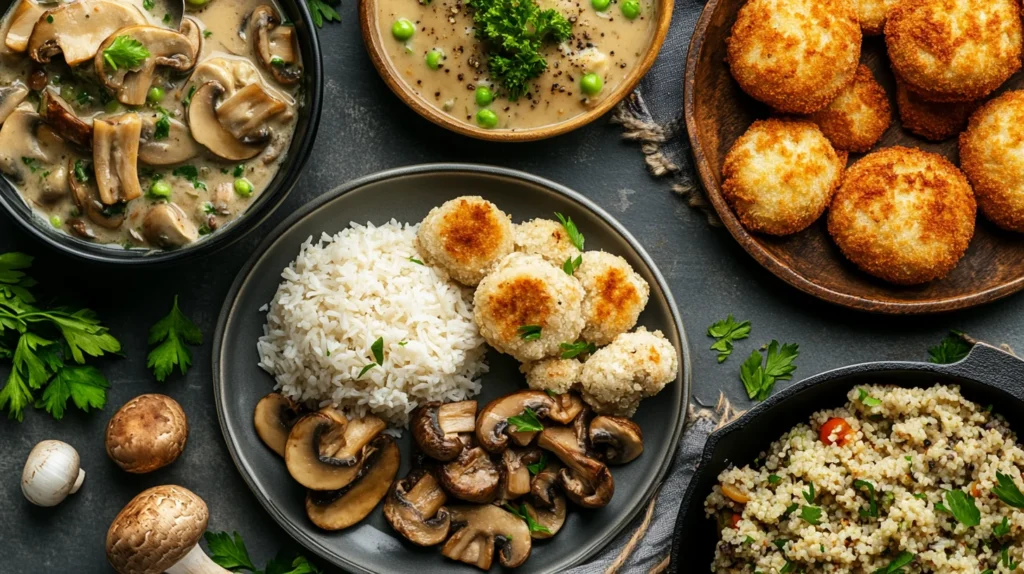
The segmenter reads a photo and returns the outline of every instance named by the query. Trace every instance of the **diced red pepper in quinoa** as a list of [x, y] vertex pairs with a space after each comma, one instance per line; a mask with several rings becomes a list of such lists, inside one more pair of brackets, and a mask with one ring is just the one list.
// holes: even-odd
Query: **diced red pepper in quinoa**
[[827, 445], [836, 444], [840, 446], [845, 446], [852, 436], [854, 431], [846, 420], [840, 417], [833, 417], [824, 423], [819, 432], [820, 440]]

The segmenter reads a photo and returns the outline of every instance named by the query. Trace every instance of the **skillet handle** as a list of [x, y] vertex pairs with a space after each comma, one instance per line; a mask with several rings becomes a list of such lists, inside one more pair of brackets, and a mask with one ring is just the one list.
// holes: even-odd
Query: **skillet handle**
[[943, 367], [943, 371], [950, 374], [983, 381], [1010, 394], [1018, 400], [1024, 401], [1024, 361], [1007, 352], [985, 343], [977, 343], [963, 360]]

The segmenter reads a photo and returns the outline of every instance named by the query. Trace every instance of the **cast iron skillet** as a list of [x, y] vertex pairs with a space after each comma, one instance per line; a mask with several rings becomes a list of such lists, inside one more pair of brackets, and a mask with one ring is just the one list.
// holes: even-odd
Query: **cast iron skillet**
[[1016, 430], [1024, 429], [1024, 362], [991, 346], [980, 344], [974, 347], [966, 359], [951, 365], [909, 362], [880, 362], [859, 364], [826, 372], [800, 382], [772, 396], [731, 424], [710, 436], [703, 453], [697, 471], [684, 496], [677, 520], [670, 568], [672, 572], [710, 572], [719, 530], [704, 512], [704, 500], [711, 491], [720, 472], [730, 464], [743, 465], [750, 463], [777, 438], [799, 422], [806, 422], [812, 413], [821, 409], [842, 406], [846, 401], [846, 394], [853, 386], [865, 384], [892, 384], [909, 387], [942, 383], [960, 385], [965, 398], [983, 405], [993, 404]]
[[[136, 267], [155, 264], [180, 263], [218, 250], [231, 244], [259, 225], [279, 206], [294, 187], [310, 154], [319, 124], [323, 91], [323, 71], [319, 40], [306, 2], [299, 0], [281, 0], [279, 4], [288, 20], [292, 21], [298, 33], [298, 41], [304, 69], [301, 92], [305, 94], [305, 102], [299, 113], [294, 135], [286, 156], [277, 174], [264, 191], [242, 216], [218, 232], [191, 245], [177, 250], [153, 251], [139, 249], [127, 250], [115, 245], [103, 245], [83, 240], [56, 229], [29, 207], [6, 177], [0, 174], [0, 205], [21, 228], [48, 245], [63, 253], [75, 258], [102, 264]], [[9, 0], [0, 0], [0, 15], [4, 15], [13, 3]]]

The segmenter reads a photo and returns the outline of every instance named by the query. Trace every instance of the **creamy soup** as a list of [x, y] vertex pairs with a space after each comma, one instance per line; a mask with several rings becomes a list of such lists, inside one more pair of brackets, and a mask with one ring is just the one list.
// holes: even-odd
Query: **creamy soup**
[[430, 104], [462, 122], [490, 129], [511, 130], [544, 126], [561, 122], [584, 113], [612, 93], [639, 62], [649, 46], [655, 27], [654, 1], [647, 0], [539, 0], [540, 9], [554, 9], [571, 24], [571, 37], [562, 41], [547, 39], [539, 51], [547, 64], [543, 72], [530, 82], [525, 94], [517, 98], [487, 65], [493, 43], [477, 39], [472, 7], [460, 0], [376, 0], [376, 13], [379, 30], [389, 59], [403, 82]]
[[271, 0], [210, 0], [202, 6], [189, 6], [178, 28], [165, 0], [77, 0], [66, 3], [38, 3], [32, 0], [15, 0], [0, 27], [0, 169], [32, 208], [52, 226], [86, 240], [125, 248], [173, 249], [199, 241], [242, 216], [275, 176], [289, 147], [302, 101], [300, 91], [302, 70], [295, 29]]

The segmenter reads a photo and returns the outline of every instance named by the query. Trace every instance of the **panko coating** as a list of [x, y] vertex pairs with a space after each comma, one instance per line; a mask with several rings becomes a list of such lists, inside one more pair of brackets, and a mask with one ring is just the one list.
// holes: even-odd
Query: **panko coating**
[[676, 350], [660, 331], [649, 332], [643, 326], [634, 332], [621, 334], [609, 345], [598, 350], [584, 364], [580, 380], [582, 398], [599, 414], [632, 417], [642, 399], [655, 395], [676, 378], [679, 366]]
[[650, 290], [649, 285], [629, 264], [624, 258], [602, 251], [589, 251], [583, 254], [582, 263], [574, 274], [586, 291], [582, 309], [585, 323], [581, 336], [585, 341], [601, 346], [609, 343], [619, 335], [633, 328], [648, 301]]
[[417, 235], [418, 246], [426, 263], [443, 269], [455, 280], [468, 286], [474, 286], [506, 256], [512, 252], [514, 247], [514, 230], [509, 216], [492, 203], [477, 196], [464, 196], [450, 200], [431, 210], [421, 223]]
[[1022, 32], [1020, 0], [904, 0], [891, 9], [885, 27], [885, 39], [893, 70], [907, 83], [909, 88], [929, 101], [960, 102], [980, 99], [995, 90], [1021, 68]]
[[822, 215], [841, 181], [847, 157], [846, 152], [838, 153], [816, 125], [808, 120], [770, 119], [756, 121], [734, 144], [726, 156], [723, 168], [722, 193], [746, 229], [773, 235], [787, 235], [803, 230]]
[[978, 101], [960, 102], [932, 102], [925, 100], [919, 95], [910, 90], [905, 84], [897, 78], [897, 104], [903, 128], [923, 138], [933, 141], [941, 141], [949, 139], [962, 131], [966, 125], [971, 114], [978, 106]]
[[545, 391], [549, 390], [557, 394], [562, 394], [570, 391], [575, 384], [579, 382], [583, 367], [583, 363], [576, 359], [549, 358], [534, 362], [524, 363], [520, 368], [530, 389]]
[[882, 33], [884, 28], [888, 13], [898, 0], [850, 0], [857, 15], [862, 31], [864, 35], [877, 35]]
[[530, 221], [515, 225], [515, 251], [530, 254], [539, 255], [558, 267], [562, 266], [569, 257], [574, 258], [579, 256], [580, 252], [572, 243], [563, 225], [559, 222], [548, 219], [537, 218]]
[[829, 232], [845, 256], [864, 271], [888, 281], [904, 285], [920, 284], [944, 276], [954, 268], [966, 250], [974, 232], [976, 209], [975, 198], [966, 176], [942, 156], [917, 149], [895, 146], [866, 155], [850, 167], [830, 207], [828, 223]]
[[889, 100], [883, 87], [879, 84], [866, 66], [862, 65], [858, 68], [854, 81], [844, 88], [827, 107], [807, 117], [816, 124], [835, 149], [852, 152], [866, 152], [881, 138], [892, 122], [892, 113]]
[[960, 137], [960, 151], [961, 165], [973, 187], [980, 209], [986, 217], [1002, 228], [1024, 233], [1024, 91], [1011, 91], [988, 102], [972, 115], [967, 129]]
[[781, 112], [807, 114], [823, 109], [853, 78], [859, 63], [862, 39], [860, 24], [848, 0], [750, 0], [740, 10], [727, 42], [727, 58], [731, 73], [745, 92]]
[[482, 336], [496, 350], [511, 355], [521, 362], [534, 361], [561, 353], [560, 343], [577, 341], [584, 324], [582, 309], [584, 291], [578, 280], [536, 255], [512, 253], [481, 281], [474, 295], [474, 317]]

